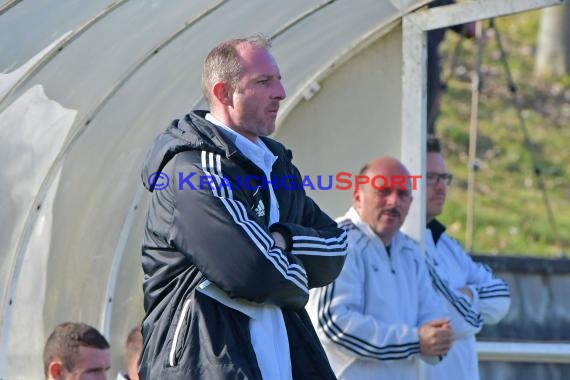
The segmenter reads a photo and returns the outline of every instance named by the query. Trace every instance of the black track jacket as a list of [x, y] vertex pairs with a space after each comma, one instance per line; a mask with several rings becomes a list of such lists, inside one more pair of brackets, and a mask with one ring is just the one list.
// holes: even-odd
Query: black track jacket
[[[153, 192], [147, 217], [142, 254], [145, 317], [142, 328], [144, 341], [140, 369], [140, 379], [260, 379], [261, 375], [250, 340], [248, 316], [219, 302], [196, 289], [206, 278], [232, 297], [281, 307], [287, 331], [294, 379], [335, 379], [334, 375], [305, 310], [309, 288], [324, 286], [332, 282], [342, 269], [346, 252], [346, 235], [303, 191], [300, 174], [291, 161], [291, 152], [274, 140], [262, 138], [263, 142], [278, 158], [273, 165], [271, 184], [263, 176], [263, 172], [236, 149], [214, 125], [204, 119], [206, 111], [195, 111], [173, 123], [157, 137], [146, 158], [142, 174], [144, 185]], [[270, 194], [267, 186], [273, 186], [279, 204], [280, 222], [268, 227]], [[281, 232], [289, 243], [286, 251], [276, 247], [270, 233], [275, 230]], [[169, 177], [168, 185], [163, 189], [167, 179], [154, 176], [157, 171]]]

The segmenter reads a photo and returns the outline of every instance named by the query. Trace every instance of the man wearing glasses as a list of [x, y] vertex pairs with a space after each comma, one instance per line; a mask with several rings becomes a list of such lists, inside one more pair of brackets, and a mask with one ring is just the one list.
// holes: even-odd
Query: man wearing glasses
[[479, 375], [475, 336], [481, 329], [484, 324], [498, 323], [507, 313], [510, 305], [510, 296], [508, 286], [504, 281], [493, 276], [490, 268], [473, 261], [458, 242], [445, 233], [445, 226], [434, 218], [442, 212], [448, 188], [452, 181], [452, 175], [448, 173], [439, 142], [435, 137], [428, 137], [426, 169], [426, 208], [427, 226], [425, 239], [426, 251], [426, 264], [434, 285], [443, 298], [450, 314], [451, 325], [454, 336], [454, 342], [445, 359], [436, 366], [425, 366], [427, 380], [444, 380], [448, 379], [459, 380], [479, 380]]

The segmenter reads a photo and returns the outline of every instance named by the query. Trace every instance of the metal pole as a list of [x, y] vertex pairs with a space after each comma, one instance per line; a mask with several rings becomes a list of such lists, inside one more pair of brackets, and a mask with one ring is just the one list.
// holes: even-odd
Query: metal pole
[[478, 113], [479, 95], [481, 87], [481, 72], [482, 56], [484, 44], [483, 37], [483, 28], [482, 21], [477, 21], [476, 26], [476, 46], [477, 48], [475, 69], [473, 71], [472, 82], [471, 112], [469, 133], [468, 172], [467, 211], [466, 222], [466, 230], [465, 247], [468, 252], [473, 251], [473, 224], [474, 214], [475, 192], [475, 171], [479, 168], [476, 159], [478, 120]]
[[521, 362], [540, 363], [570, 363], [570, 344], [559, 342], [480, 342], [476, 342], [479, 361]]

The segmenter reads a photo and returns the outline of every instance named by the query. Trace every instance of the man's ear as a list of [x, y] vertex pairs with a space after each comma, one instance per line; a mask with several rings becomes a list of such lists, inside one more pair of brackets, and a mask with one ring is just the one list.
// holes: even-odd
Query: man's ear
[[212, 90], [213, 93], [215, 98], [222, 104], [227, 105], [232, 105], [232, 101], [231, 90], [230, 86], [223, 82], [219, 82], [214, 85], [214, 86]]
[[352, 193], [352, 199], [353, 205], [356, 210], [358, 210], [360, 205], [361, 191], [358, 186], [354, 186]]
[[48, 366], [48, 379], [51, 380], [56, 380], [61, 379], [63, 378], [62, 374], [63, 370], [63, 366], [61, 362], [59, 361], [52, 361]]

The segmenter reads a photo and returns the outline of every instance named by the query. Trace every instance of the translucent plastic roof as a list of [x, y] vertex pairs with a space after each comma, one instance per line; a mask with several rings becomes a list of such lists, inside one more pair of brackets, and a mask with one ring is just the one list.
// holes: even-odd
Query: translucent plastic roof
[[[304, 96], [310, 97], [314, 82], [334, 73], [335, 68], [400, 21], [401, 17], [426, 4], [429, 0], [93, 0], [0, 0], [0, 180], [4, 186], [0, 187], [0, 379], [36, 379], [42, 377], [41, 356], [44, 340], [56, 324], [70, 320], [87, 322], [101, 329], [109, 338], [114, 351], [114, 373], [120, 366], [118, 359], [127, 331], [143, 317], [140, 253], [145, 215], [149, 196], [140, 183], [140, 166], [152, 139], [174, 119], [192, 108], [204, 106], [200, 88], [201, 65], [208, 51], [220, 41], [260, 33], [273, 37], [273, 53], [278, 60], [287, 94], [278, 121], [282, 122]], [[481, 0], [465, 2], [453, 11], [425, 12], [416, 19], [421, 30], [448, 25], [473, 16], [489, 17], [522, 9], [554, 4], [556, 0]], [[420, 63], [417, 43], [412, 50], [416, 72]], [[403, 57], [394, 57], [394, 65], [402, 65]], [[419, 115], [411, 124], [420, 129]], [[408, 89], [416, 93], [420, 81]]]
[[314, 77], [328, 71], [372, 35], [428, 1], [348, 0], [230, 0], [226, 1], [122, 0], [29, 0], [0, 2], [0, 178], [6, 186], [0, 188], [0, 242], [3, 254], [0, 258], [0, 298], [2, 326], [0, 344], [0, 377], [12, 378], [15, 373], [37, 379], [41, 350], [47, 333], [58, 323], [69, 320], [81, 320], [101, 328], [114, 346], [121, 345], [127, 330], [142, 317], [140, 247], [148, 195], [140, 184], [140, 171], [142, 160], [154, 136], [174, 118], [203, 103], [200, 91], [201, 65], [208, 51], [220, 41], [260, 32], [273, 38], [273, 53], [277, 58], [288, 94], [284, 109], [292, 109]]

